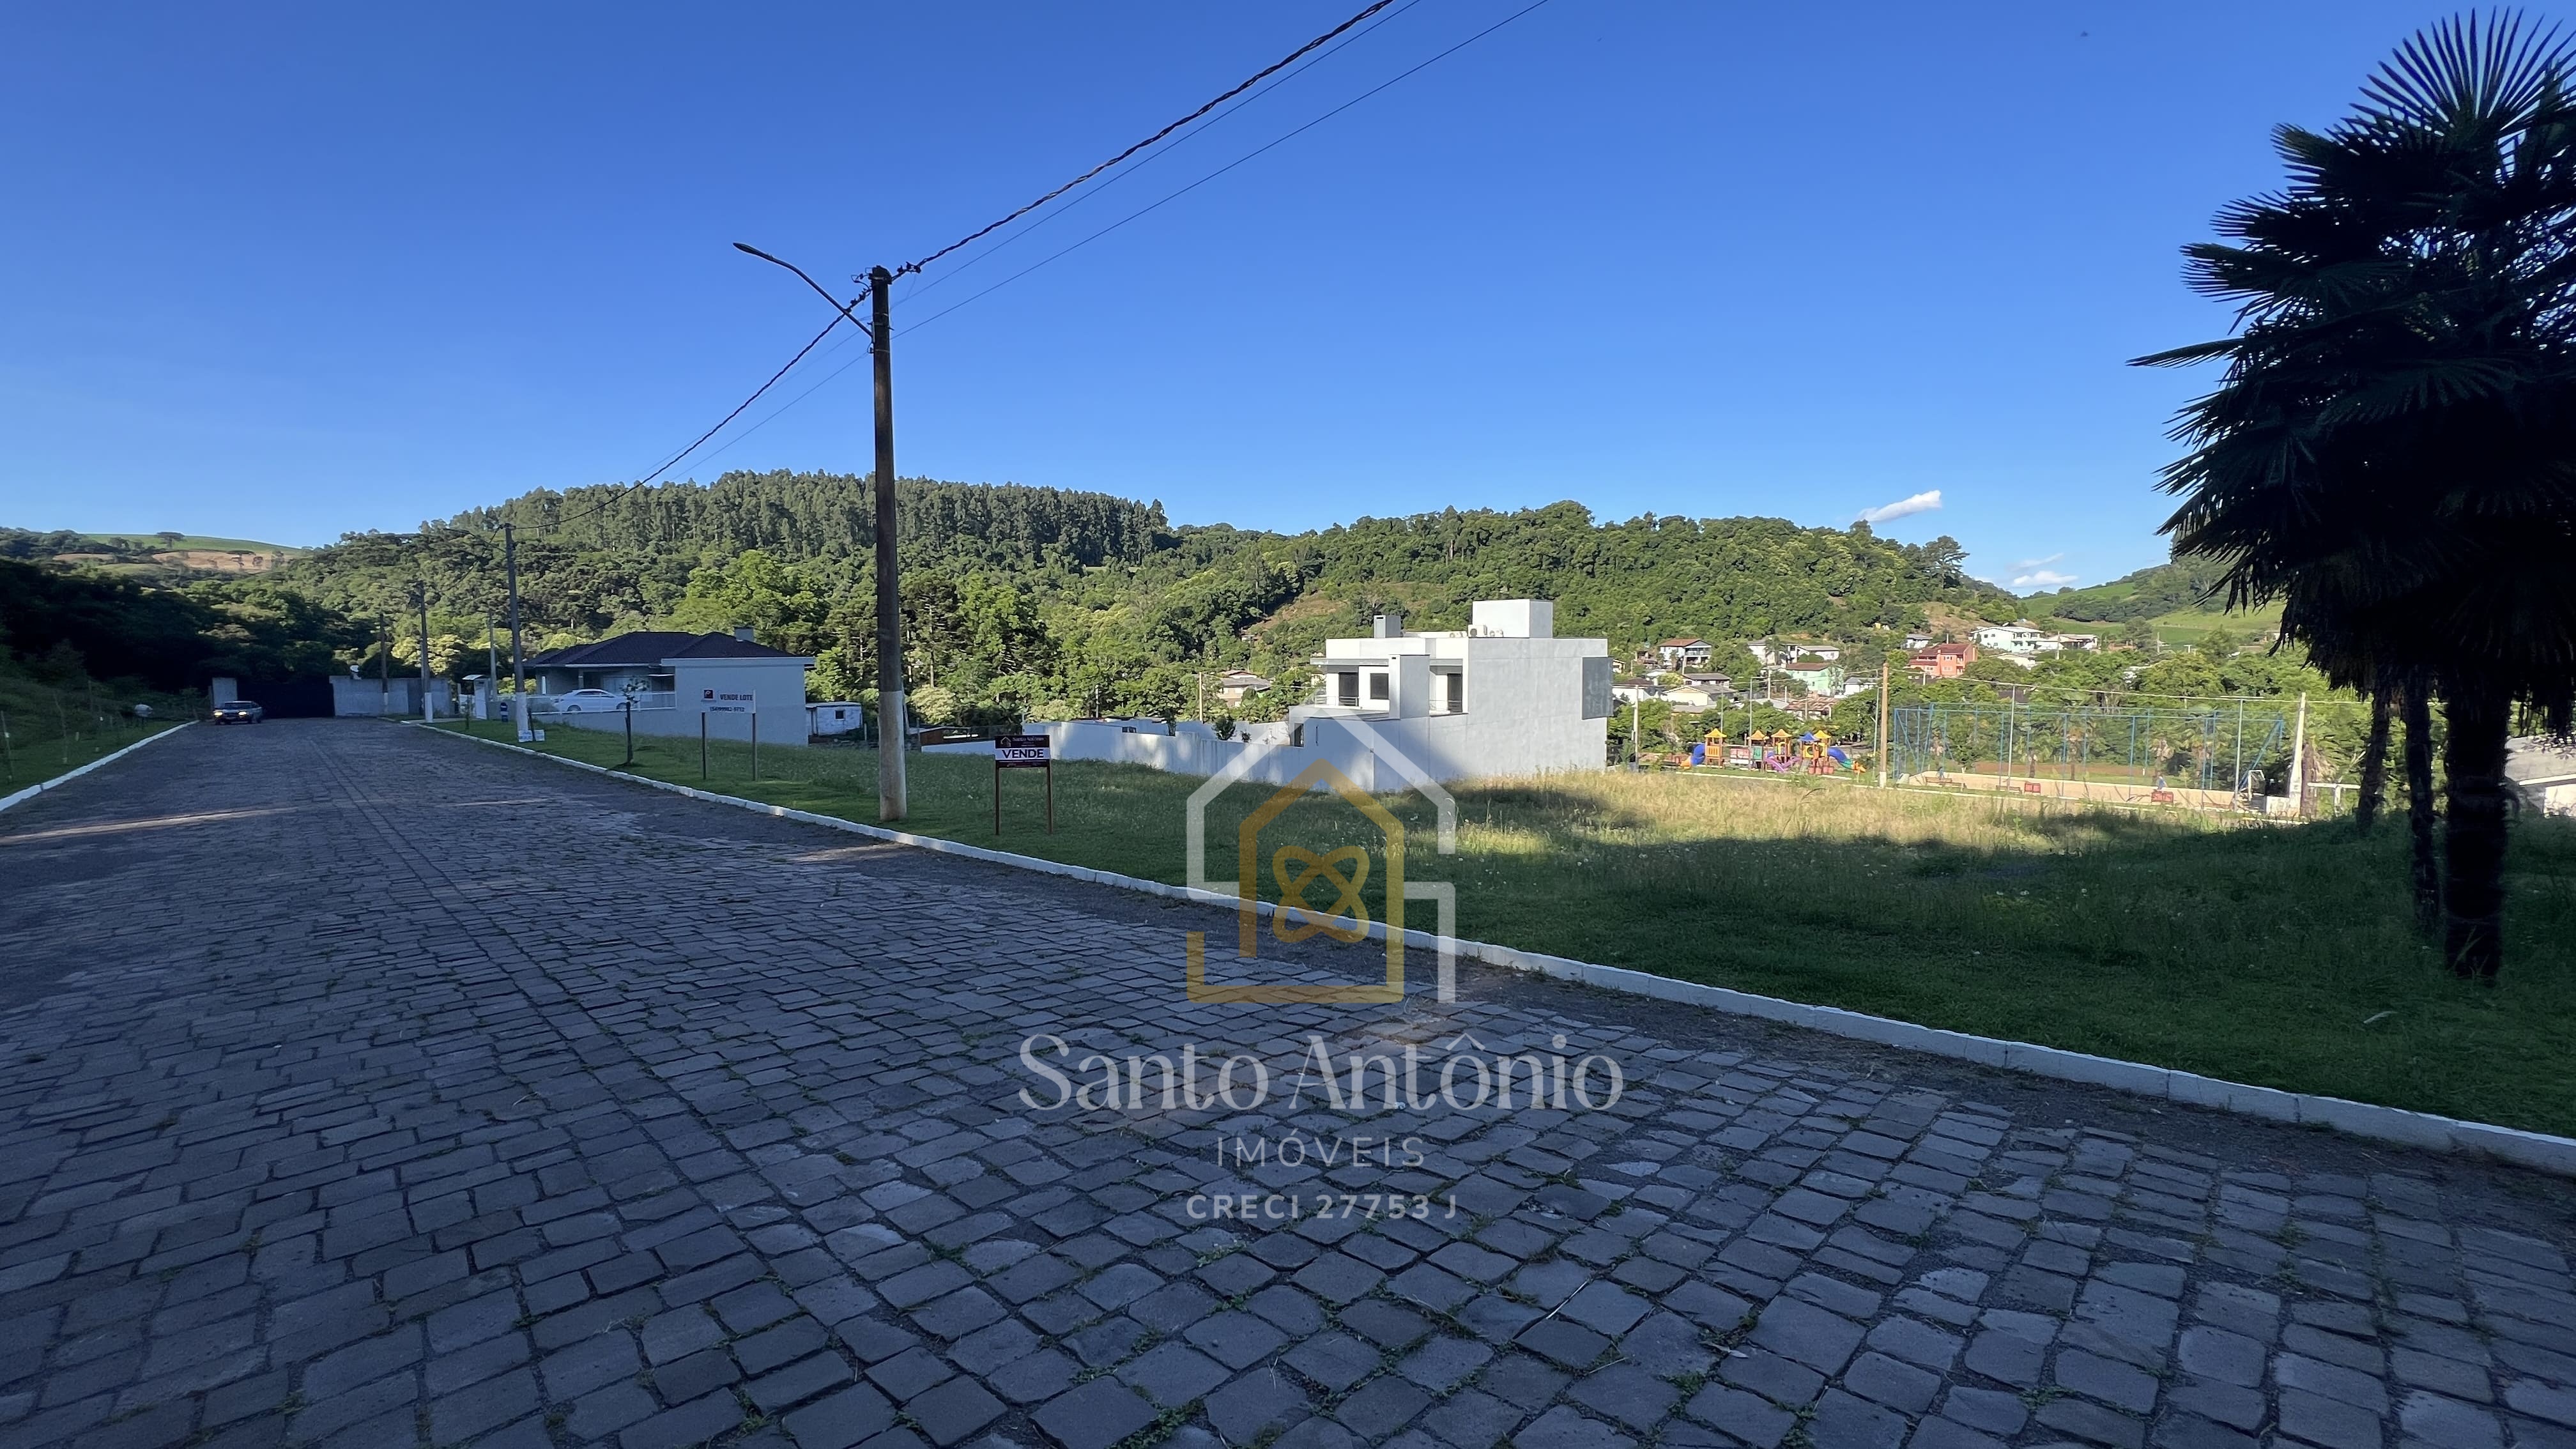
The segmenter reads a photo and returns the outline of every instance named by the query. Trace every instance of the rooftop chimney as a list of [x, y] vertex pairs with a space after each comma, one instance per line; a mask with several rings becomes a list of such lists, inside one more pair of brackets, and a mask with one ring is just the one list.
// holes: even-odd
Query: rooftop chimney
[[1377, 614], [1374, 619], [1374, 637], [1382, 639], [1402, 638], [1403, 634], [1401, 614], [1393, 612]]
[[754, 629], [750, 626], [735, 626], [732, 631], [733, 638], [738, 641], [747, 643], [754, 642]]

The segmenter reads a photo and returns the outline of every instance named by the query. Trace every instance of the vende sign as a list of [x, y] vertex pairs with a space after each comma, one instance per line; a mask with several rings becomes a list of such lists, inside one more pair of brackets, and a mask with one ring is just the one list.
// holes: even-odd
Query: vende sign
[[756, 710], [755, 694], [722, 692], [712, 689], [707, 689], [702, 692], [702, 712], [748, 713]]
[[1051, 763], [1050, 736], [1041, 735], [1008, 735], [997, 737], [995, 744], [995, 763], [997, 768], [1024, 767], [1046, 767]]

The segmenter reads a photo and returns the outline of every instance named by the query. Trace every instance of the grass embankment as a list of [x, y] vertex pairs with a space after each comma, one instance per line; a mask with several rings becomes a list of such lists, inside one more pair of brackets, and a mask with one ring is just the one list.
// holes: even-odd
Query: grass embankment
[[[2532, 819], [2515, 828], [2505, 975], [2494, 989], [2455, 983], [2410, 919], [2402, 819], [2363, 839], [2344, 821], [2301, 827], [1791, 780], [1609, 773], [1462, 786], [1457, 856], [1433, 853], [1433, 811], [1413, 795], [1386, 801], [1408, 828], [1408, 876], [1458, 882], [1458, 931], [1467, 937], [1938, 1026], [2186, 1069], [2206, 1075], [2576, 1135], [2576, 826]], [[1170, 882], [1183, 881], [1184, 802], [1201, 781], [1128, 766], [1058, 765], [1056, 834], [1042, 834], [1042, 783], [1033, 771], [1006, 776], [1003, 848]], [[874, 821], [874, 752], [827, 747], [763, 750], [756, 782], [742, 745], [716, 745], [707, 787], [806, 810]], [[991, 767], [979, 758], [914, 755], [910, 831], [991, 845]], [[1320, 800], [1303, 802], [1262, 834], [1263, 894], [1277, 898], [1269, 855], [1292, 841], [1317, 851], [1369, 841], [1352, 810]], [[1271, 792], [1247, 785], [1227, 792], [1207, 821], [1211, 874], [1232, 874], [1237, 824]], [[697, 742], [638, 740], [636, 774], [697, 785]], [[556, 728], [541, 749], [604, 765], [623, 758], [619, 736]], [[1369, 897], [1380, 910], [1382, 865], [1373, 852]], [[1433, 924], [1419, 902], [1409, 925]], [[473, 729], [507, 739], [505, 723]]]
[[[7, 668], [0, 673], [0, 772], [0, 796], [57, 776], [195, 716], [203, 706], [196, 697], [132, 691], [107, 684], [49, 685]], [[134, 718], [131, 707], [138, 702], [152, 705], [156, 716], [148, 720]]]

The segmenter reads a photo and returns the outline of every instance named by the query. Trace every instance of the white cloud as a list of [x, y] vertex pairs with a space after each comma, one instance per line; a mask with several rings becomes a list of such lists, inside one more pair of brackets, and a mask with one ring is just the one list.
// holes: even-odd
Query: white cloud
[[2056, 562], [2065, 557], [2064, 552], [2059, 552], [2044, 557], [2021, 560], [2012, 565], [2013, 570], [2020, 572], [2027, 572], [2038, 569], [2045, 565]]
[[2043, 569], [2039, 569], [2014, 577], [2011, 581], [2012, 587], [2024, 589], [2051, 589], [2076, 583], [2079, 576]]
[[1856, 520], [1875, 524], [1924, 512], [1939, 510], [1942, 506], [1942, 495], [1939, 489], [1922, 492], [1887, 504], [1861, 511]]

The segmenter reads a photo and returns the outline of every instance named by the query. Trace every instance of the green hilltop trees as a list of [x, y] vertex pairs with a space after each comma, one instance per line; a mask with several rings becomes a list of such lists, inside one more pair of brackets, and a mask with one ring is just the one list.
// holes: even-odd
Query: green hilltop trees
[[[1245, 667], [1280, 681], [1241, 712], [1274, 716], [1302, 686], [1306, 658], [1333, 634], [1365, 633], [1370, 613], [1397, 609], [1412, 627], [1464, 627], [1474, 598], [1537, 596], [1556, 600], [1559, 633], [1608, 635], [1619, 654], [1673, 634], [1703, 634], [1737, 655], [1741, 640], [1788, 633], [1854, 638], [1922, 623], [1927, 604], [2010, 619], [2019, 607], [2007, 592], [1965, 577], [1955, 541], [1903, 546], [1855, 529], [1804, 528], [1780, 519], [1648, 517], [1602, 525], [1576, 503], [1509, 512], [1472, 510], [1357, 522], [1299, 535], [1169, 523], [1159, 506], [1089, 492], [900, 479], [906, 676], [963, 722], [1070, 713], [1188, 714], [1200, 707], [1200, 675]], [[531, 649], [640, 627], [753, 628], [761, 641], [817, 657], [816, 691], [834, 697], [873, 697], [873, 502], [868, 480], [844, 474], [731, 473], [713, 483], [533, 493], [403, 534], [357, 534], [288, 564], [283, 579], [369, 627], [382, 620], [401, 634], [417, 627], [405, 600], [414, 581], [427, 583], [434, 630], [474, 640], [506, 611], [499, 522], [516, 524], [523, 613]]]

